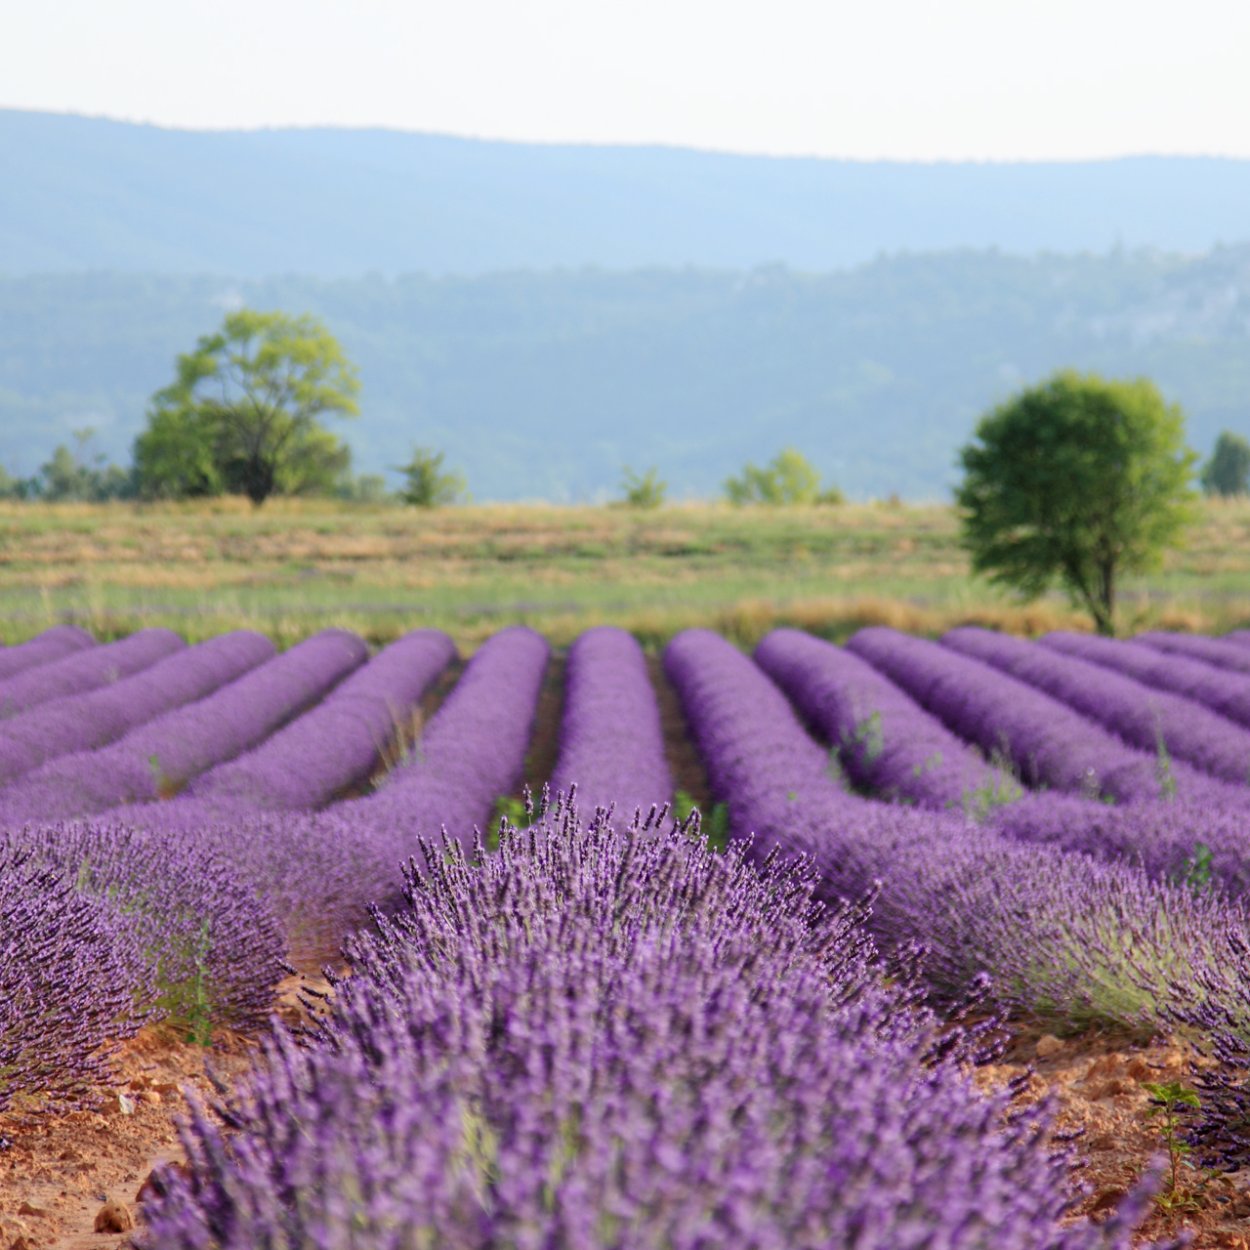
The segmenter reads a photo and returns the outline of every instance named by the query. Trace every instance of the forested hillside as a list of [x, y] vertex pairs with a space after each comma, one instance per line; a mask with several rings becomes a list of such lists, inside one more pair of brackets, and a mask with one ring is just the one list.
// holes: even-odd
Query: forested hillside
[[1021, 258], [990, 252], [894, 256], [836, 274], [802, 274], [776, 266], [745, 271], [680, 270], [515, 272], [474, 277], [380, 276], [343, 280], [111, 275], [0, 278], [0, 465], [31, 473], [76, 426], [98, 426], [100, 447], [125, 459], [151, 393], [171, 380], [173, 359], [238, 303], [321, 316], [360, 367], [363, 416], [343, 426], [362, 471], [402, 463], [415, 441], [445, 449], [477, 498], [595, 499], [615, 491], [623, 464], [660, 466], [674, 496], [713, 494], [740, 464], [793, 444], [852, 496], [942, 497], [954, 475], [953, 456], [981, 411], [1027, 381], [1065, 364], [1119, 375], [1148, 374], [1189, 412], [1191, 441], [1205, 455], [1221, 428], [1250, 432], [1250, 245], [1189, 258], [1153, 252]]

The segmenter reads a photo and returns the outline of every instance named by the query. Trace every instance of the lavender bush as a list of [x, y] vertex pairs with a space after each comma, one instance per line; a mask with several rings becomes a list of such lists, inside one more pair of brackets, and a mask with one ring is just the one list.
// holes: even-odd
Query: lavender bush
[[861, 800], [840, 790], [824, 772], [824, 753], [805, 733], [784, 698], [759, 669], [716, 634], [695, 629], [677, 636], [665, 651], [665, 666], [680, 696], [715, 792], [729, 804], [731, 836], [751, 840], [748, 855], [804, 855], [819, 869], [824, 897], [854, 897], [877, 881], [885, 883], [873, 909], [872, 926], [888, 950], [901, 952], [917, 941], [927, 949], [923, 975], [937, 998], [956, 1001], [989, 974], [994, 998], [1004, 1009], [1036, 1018], [1059, 1030], [1094, 1022], [1151, 1030], [1166, 1026], [1170, 987], [1182, 969], [1203, 967], [1218, 958], [1226, 932], [1245, 923], [1241, 913], [1217, 897], [1204, 897], [1187, 888], [1149, 880], [1133, 867], [1096, 862], [1049, 847], [1021, 846], [957, 817]]
[[109, 747], [69, 755], [46, 764], [0, 791], [0, 825], [89, 815], [120, 805], [152, 802], [179, 792], [190, 778], [247, 750], [315, 701], [365, 659], [359, 638], [345, 631], [333, 629], [321, 632], [227, 684], [213, 694], [142, 724]]
[[0, 834], [0, 847], [64, 877], [81, 893], [101, 898], [114, 913], [113, 936], [131, 950], [130, 958], [148, 969], [140, 1004], [154, 1019], [167, 1019], [187, 1029], [194, 1038], [203, 1040], [214, 1023], [254, 1029], [266, 1023], [284, 967], [282, 933], [270, 908], [238, 878], [227, 861], [193, 840], [144, 833], [109, 822], [28, 826]]
[[1019, 796], [1021, 788], [1002, 770], [994, 767], [857, 655], [794, 629], [777, 629], [764, 638], [755, 650], [755, 660], [789, 697], [809, 726], [826, 742], [833, 745], [837, 761], [856, 785], [888, 799], [899, 799], [935, 809], [984, 810]]
[[1042, 691], [1112, 731], [1129, 745], [1182, 759], [1215, 776], [1240, 785], [1250, 780], [1250, 733], [1192, 700], [1149, 688], [1134, 679], [1090, 662], [1012, 636], [967, 626], [948, 632], [941, 644], [978, 659]]
[[295, 810], [322, 806], [345, 788], [365, 778], [393, 738], [401, 720], [455, 655], [452, 641], [439, 630], [425, 629], [413, 632], [394, 642], [345, 680], [324, 701], [246, 755], [203, 774], [187, 787], [186, 798], [205, 811]]
[[1160, 631], [1148, 631], [1136, 636], [1135, 641], [1164, 652], [1198, 660], [1223, 669], [1230, 669], [1250, 675], [1250, 657], [1242, 647], [1233, 642], [1201, 636]]
[[[110, 742], [155, 715], [200, 697], [251, 669], [274, 653], [271, 642], [250, 630], [223, 635], [165, 657], [129, 677], [86, 693], [53, 699], [0, 724], [0, 784], [6, 783], [57, 756]], [[103, 647], [87, 654], [95, 656], [107, 649]], [[0, 817], [4, 799], [0, 798]]]
[[118, 642], [86, 648], [26, 670], [0, 681], [0, 718], [15, 716], [50, 700], [94, 690], [137, 672], [187, 645], [170, 630], [158, 628], [142, 630]]
[[1009, 759], [1027, 784], [1128, 801], [1156, 799], [1179, 793], [1191, 798], [1219, 791], [1220, 783], [1170, 761], [1132, 749], [1058, 701], [984, 664], [938, 645], [882, 627], [859, 630], [846, 647], [867, 660], [962, 737]]
[[341, 985], [318, 1044], [303, 1050], [279, 1032], [246, 1089], [223, 1110], [229, 1136], [201, 1110], [183, 1134], [191, 1175], [168, 1172], [147, 1211], [153, 1244], [166, 1249], [368, 1245], [371, 1250], [564, 1246], [677, 1250], [855, 1245], [863, 1250], [921, 1250], [1127, 1247], [1149, 1200], [1140, 1190], [1106, 1226], [1063, 1222], [1071, 1203], [1065, 1163], [1045, 1145], [1046, 1111], [1007, 1117], [1004, 1095], [985, 1099], [939, 1040], [940, 1024], [873, 976], [863, 940], [845, 910], [821, 917], [800, 874], [774, 871], [757, 879], [735, 852], [716, 856], [679, 832], [617, 831], [601, 818], [588, 830], [564, 818], [501, 840], [500, 853], [471, 868], [455, 838], [425, 857], [440, 867], [428, 879], [410, 878], [406, 911], [352, 948], [359, 973]]
[[583, 811], [615, 803], [626, 818], [637, 809], [646, 812], [652, 804], [665, 805], [672, 799], [672, 780], [665, 755], [659, 708], [640, 645], [624, 630], [606, 626], [583, 632], [570, 649], [566, 666], [565, 703], [560, 732], [560, 751], [550, 785], [557, 791], [569, 791], [575, 784]]
[[93, 1089], [110, 1079], [109, 1062], [123, 1041], [137, 1032], [145, 1019], [140, 1006], [150, 981], [114, 910], [103, 900], [83, 895], [69, 881], [15, 846], [0, 840], [0, 1111], [58, 1110], [90, 1103]]
[[1198, 702], [1244, 727], [1250, 727], [1250, 676], [1216, 668], [1206, 663], [1174, 653], [1165, 653], [1137, 642], [1128, 642], [1059, 631], [1044, 636], [1039, 644], [1065, 654], [1081, 658], [1130, 676], [1146, 685], [1178, 694]]
[[62, 625], [50, 628], [29, 641], [0, 650], [0, 683], [31, 668], [53, 661], [95, 645], [95, 640], [89, 633], [75, 626]]

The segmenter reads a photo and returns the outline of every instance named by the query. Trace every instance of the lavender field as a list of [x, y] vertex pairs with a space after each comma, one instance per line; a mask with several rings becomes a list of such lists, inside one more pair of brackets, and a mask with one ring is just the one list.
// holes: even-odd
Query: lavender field
[[[463, 662], [446, 633], [420, 628], [375, 651], [348, 630], [326, 629], [280, 653], [262, 634], [238, 630], [191, 645], [164, 628], [105, 643], [67, 626], [0, 650], [0, 1125], [40, 1122], [96, 1105], [128, 1040], [157, 1025], [206, 1045], [226, 1031], [257, 1039], [251, 1074], [183, 1124], [187, 1168], [166, 1170], [146, 1196], [139, 1244], [160, 1248], [773, 1248], [1070, 1250], [1168, 1244], [1157, 1197], [1176, 1188], [1153, 1164], [1089, 1216], [1073, 1171], [1083, 1146], [1054, 1135], [1054, 1105], [980, 1078], [1021, 1030], [1173, 1039], [1195, 1062], [1184, 1134], [1195, 1165], [1238, 1173], [1250, 1163], [1250, 637], [1151, 633], [1123, 642], [1057, 631], [1034, 642], [965, 626], [933, 642], [880, 626], [861, 629], [842, 648], [792, 628], [771, 631], [750, 654], [708, 629], [678, 632], [656, 663], [625, 630], [593, 627], [560, 653], [529, 627], [499, 630]], [[329, 965], [332, 988], [302, 1028], [276, 1026], [271, 1015], [283, 979]]]

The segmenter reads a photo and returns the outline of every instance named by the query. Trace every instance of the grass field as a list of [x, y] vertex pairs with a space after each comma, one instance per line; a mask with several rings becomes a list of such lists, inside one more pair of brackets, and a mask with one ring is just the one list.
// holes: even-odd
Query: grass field
[[[953, 510], [942, 505], [849, 505], [837, 508], [735, 509], [725, 505], [680, 505], [650, 513], [591, 506], [503, 505], [450, 508], [434, 512], [313, 500], [276, 500], [255, 511], [246, 501], [230, 499], [191, 505], [0, 505], [0, 641], [16, 643], [59, 621], [74, 620], [106, 639], [149, 625], [168, 625], [192, 641], [242, 626], [263, 630], [285, 646], [331, 624], [349, 627], [380, 644], [420, 624], [443, 627], [465, 650], [505, 624], [525, 621], [562, 646], [589, 625], [611, 621], [630, 629], [653, 648], [684, 627], [706, 624], [747, 645], [777, 624], [792, 623], [837, 640], [868, 623], [885, 623], [928, 635], [970, 621], [1028, 634], [1087, 624], [1058, 592], [1028, 605], [970, 575]], [[1120, 627], [1125, 631], [1154, 626], [1217, 632], [1250, 624], [1250, 502], [1205, 503], [1184, 548], [1170, 553], [1160, 570], [1124, 584]]]

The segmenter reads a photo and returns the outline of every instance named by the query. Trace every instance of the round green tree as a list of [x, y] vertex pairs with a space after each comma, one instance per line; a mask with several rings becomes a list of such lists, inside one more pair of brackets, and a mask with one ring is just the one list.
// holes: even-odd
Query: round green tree
[[1178, 406], [1168, 404], [1149, 380], [1116, 381], [1065, 370], [1009, 400], [980, 419], [973, 441], [959, 452], [965, 476], [957, 492], [964, 544], [971, 554], [974, 571], [1034, 598], [1057, 581], [1091, 614], [1099, 633], [1113, 634], [1117, 587], [1122, 575], [1157, 565], [1165, 548], [1175, 543], [1191, 516], [1194, 454], [1184, 443], [1184, 417]]
[[351, 462], [349, 449], [319, 423], [324, 416], [357, 416], [358, 377], [335, 337], [314, 317], [243, 309], [227, 315], [220, 329], [199, 339], [193, 352], [178, 357], [176, 381], [153, 396], [146, 427], [134, 444], [137, 486], [142, 495], [166, 498], [241, 492], [258, 505], [270, 495], [330, 490]]
[[1250, 494], [1250, 441], [1240, 435], [1224, 430], [1217, 440], [1212, 456], [1203, 468], [1200, 481], [1206, 494], [1228, 497]]

